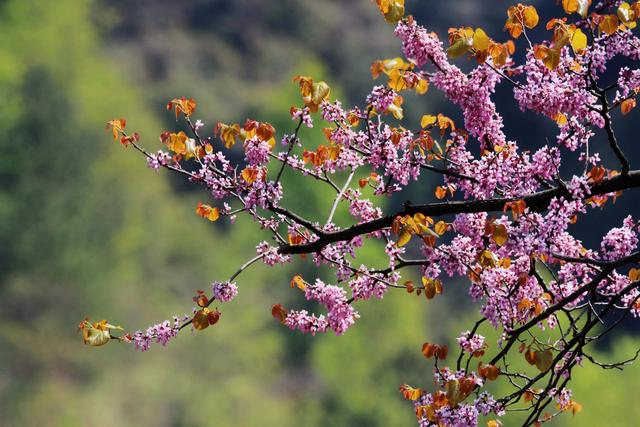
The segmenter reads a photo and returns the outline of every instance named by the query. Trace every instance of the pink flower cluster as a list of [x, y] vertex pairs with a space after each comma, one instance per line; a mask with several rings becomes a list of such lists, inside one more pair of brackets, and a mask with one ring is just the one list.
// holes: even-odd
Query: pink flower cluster
[[167, 320], [149, 327], [145, 332], [137, 331], [133, 334], [132, 339], [136, 349], [144, 352], [148, 350], [153, 342], [166, 346], [167, 343], [178, 334], [180, 326], [180, 320], [178, 317], [174, 317], [173, 322]]
[[331, 285], [327, 285], [318, 279], [315, 284], [307, 286], [305, 292], [306, 299], [316, 301], [324, 306], [327, 310], [327, 316], [323, 315], [317, 316], [308, 314], [307, 310], [295, 311], [290, 311], [285, 320], [285, 324], [293, 330], [297, 329], [305, 333], [311, 333], [314, 335], [318, 332], [325, 332], [330, 329], [337, 335], [341, 335], [350, 327], [360, 315], [355, 311], [347, 300], [345, 291], [340, 287]]
[[309, 107], [305, 107], [301, 109], [296, 108], [292, 109], [291, 115], [293, 120], [298, 121], [296, 120], [301, 120], [304, 125], [309, 128], [313, 128], [313, 120], [311, 116]]
[[162, 166], [168, 165], [171, 160], [170, 154], [159, 150], [156, 155], [151, 155], [147, 157], [147, 161], [148, 167], [152, 169], [157, 170]]
[[[595, 296], [604, 304], [615, 301], [614, 307], [629, 309], [634, 316], [640, 316], [640, 291], [617, 263], [638, 251], [640, 227], [630, 216], [603, 236], [599, 248], [587, 249], [570, 227], [584, 214], [618, 196], [617, 189], [603, 195], [602, 181], [631, 181], [600, 160], [614, 158], [597, 150], [616, 148], [609, 128], [613, 119], [610, 113], [640, 88], [640, 70], [635, 63], [620, 67], [616, 84], [600, 89], [602, 75], [614, 57], [635, 61], [640, 60], [640, 40], [627, 29], [588, 38], [589, 47], [576, 54], [570, 44], [559, 50], [559, 64], [553, 69], [536, 57], [536, 46], [528, 45], [523, 65], [496, 66], [490, 57], [467, 72], [452, 63], [440, 39], [411, 19], [404, 19], [394, 29], [412, 71], [403, 70], [405, 80], [415, 83], [419, 75], [460, 110], [463, 124], [438, 116], [434, 123], [414, 131], [388, 120], [390, 110], [397, 115], [398, 92], [382, 85], [374, 86], [361, 107], [344, 108], [339, 101], [322, 100], [320, 104], [290, 109], [292, 119], [309, 128], [314, 126], [311, 110], [318, 106], [328, 142], [303, 146], [298, 125], [294, 134], [284, 135], [280, 152], [257, 136], [243, 140], [244, 161], [234, 162], [221, 150], [213, 150], [188, 169], [166, 152], [148, 155], [149, 168], [167, 166], [203, 186], [225, 205], [220, 215], [248, 214], [261, 228], [271, 232], [279, 247], [264, 241], [256, 245], [257, 258], [269, 266], [290, 262], [292, 253], [303, 252], [315, 266], [332, 269], [339, 286], [318, 281], [305, 287], [305, 299], [326, 308], [325, 315], [296, 309], [279, 318], [291, 329], [313, 334], [331, 331], [341, 336], [359, 318], [351, 303], [382, 297], [393, 287], [413, 288], [400, 284], [404, 267], [415, 266], [429, 284], [446, 276], [469, 277], [468, 292], [486, 323], [502, 333], [497, 348], [502, 348], [524, 323], [562, 332], [561, 313], [586, 306]], [[435, 372], [435, 384], [444, 389], [450, 381], [472, 380], [477, 393], [456, 405], [439, 405], [434, 415], [440, 425], [475, 426], [480, 416], [504, 414], [504, 403], [483, 390], [485, 375], [442, 367]], [[512, 84], [515, 103], [523, 111], [549, 118], [556, 127], [555, 142], [527, 141], [534, 145], [526, 152], [505, 135], [504, 121], [493, 100], [498, 85]], [[282, 174], [286, 169], [334, 190], [332, 209], [308, 220], [280, 205], [284, 195]], [[427, 172], [441, 174], [436, 202], [420, 207], [408, 200], [398, 214], [389, 215], [381, 208], [388, 197], [405, 189]], [[165, 321], [131, 337], [138, 349], [145, 350], [154, 342], [164, 345], [178, 332], [178, 323]], [[461, 358], [490, 350], [492, 344], [475, 331], [464, 331], [457, 339]], [[429, 216], [430, 225], [412, 228], [409, 243], [401, 248], [396, 220], [418, 211]], [[359, 249], [370, 239], [386, 254], [382, 266], [357, 265]], [[212, 286], [215, 299], [225, 303], [238, 295], [235, 283], [215, 282]], [[568, 378], [579, 355], [568, 350], [551, 371]], [[547, 390], [561, 408], [571, 405], [571, 392], [566, 388]], [[415, 402], [417, 408], [433, 404], [434, 395], [425, 393]], [[536, 318], [563, 301], [564, 307], [541, 320]], [[339, 207], [351, 216], [350, 224], [344, 226]], [[239, 127], [226, 128], [236, 138], [243, 134]], [[556, 351], [564, 346], [565, 340], [548, 344]], [[433, 425], [426, 417], [419, 417], [420, 426]], [[568, 158], [578, 161], [570, 168], [562, 163]], [[434, 188], [430, 187], [429, 194], [416, 203], [428, 202]], [[297, 250], [302, 245], [313, 245], [313, 250]], [[552, 278], [540, 277], [542, 267]], [[624, 163], [617, 151], [614, 160]], [[611, 268], [602, 277], [603, 265]], [[310, 194], [286, 195], [303, 198]], [[419, 261], [407, 258], [421, 255]]]
[[392, 104], [397, 95], [394, 91], [383, 86], [376, 86], [367, 97], [366, 102], [372, 106], [376, 111], [381, 113], [386, 111], [388, 107]]
[[225, 282], [214, 282], [212, 286], [213, 294], [216, 300], [223, 302], [228, 302], [237, 297], [238, 289], [235, 283]]
[[457, 338], [457, 342], [464, 352], [471, 354], [482, 350], [485, 346], [485, 337], [478, 334], [471, 335], [471, 331], [465, 331]]
[[287, 255], [282, 255], [278, 252], [278, 248], [270, 245], [265, 240], [256, 246], [258, 255], [263, 255], [263, 262], [269, 266], [273, 266], [277, 264], [281, 264], [290, 261], [290, 257]]
[[250, 166], [259, 166], [265, 164], [269, 161], [269, 156], [271, 148], [267, 142], [262, 140], [257, 137], [247, 139], [244, 143], [245, 159]]

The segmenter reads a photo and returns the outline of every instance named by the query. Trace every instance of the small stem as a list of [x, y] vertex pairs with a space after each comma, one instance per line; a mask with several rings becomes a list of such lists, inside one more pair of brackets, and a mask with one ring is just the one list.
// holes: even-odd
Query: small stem
[[326, 222], [326, 224], [332, 223], [331, 222], [336, 211], [338, 205], [344, 194], [351, 182], [355, 174], [355, 169], [353, 169], [349, 175], [344, 185], [338, 194], [335, 199], [328, 218]]

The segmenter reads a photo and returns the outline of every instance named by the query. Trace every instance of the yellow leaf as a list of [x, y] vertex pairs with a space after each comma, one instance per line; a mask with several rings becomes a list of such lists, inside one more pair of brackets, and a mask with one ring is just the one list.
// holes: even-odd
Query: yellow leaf
[[473, 38], [473, 48], [479, 51], [484, 51], [488, 49], [490, 42], [490, 40], [486, 33], [481, 28], [477, 28], [474, 33]]
[[317, 112], [318, 108], [322, 101], [328, 98], [330, 94], [330, 88], [326, 82], [321, 81], [312, 85], [312, 89], [310, 97], [310, 102], [308, 105], [312, 112]]
[[449, 128], [453, 131], [456, 129], [455, 124], [452, 119], [444, 115], [439, 113], [438, 116], [438, 126], [441, 130], [441, 134], [443, 135], [445, 130]]
[[420, 123], [422, 128], [426, 128], [428, 126], [435, 124], [437, 120], [437, 117], [433, 115], [423, 115]]
[[635, 21], [637, 17], [633, 8], [626, 2], [622, 2], [619, 6], [617, 12], [618, 17], [627, 27], [632, 28], [636, 26]]
[[398, 247], [402, 247], [406, 245], [411, 239], [412, 236], [410, 232], [404, 228], [400, 231], [396, 245]]
[[208, 220], [214, 222], [219, 219], [220, 214], [219, 213], [219, 209], [216, 207], [215, 207], [211, 209], [208, 216], [207, 217]]
[[386, 75], [390, 75], [392, 71], [396, 70], [409, 70], [413, 69], [413, 64], [409, 63], [405, 63], [403, 59], [397, 56], [396, 58], [374, 61], [371, 66], [371, 70], [372, 76], [375, 80], [381, 73], [385, 73]]
[[395, 24], [403, 18], [404, 14], [404, 0], [377, 0], [378, 7], [384, 16], [385, 20], [389, 23]]
[[464, 400], [465, 396], [460, 387], [460, 380], [451, 380], [446, 383], [445, 387], [446, 393], [446, 397], [452, 407], [457, 406], [460, 402]]
[[492, 252], [488, 250], [484, 250], [480, 255], [478, 258], [478, 263], [483, 267], [496, 267], [499, 261], [496, 255]]
[[85, 344], [92, 346], [101, 346], [107, 343], [111, 339], [109, 330], [103, 331], [93, 328], [88, 328], [83, 331], [83, 339]]
[[290, 283], [291, 288], [296, 287], [296, 285], [299, 289], [304, 291], [306, 289], [306, 285], [303, 279], [300, 275], [295, 275], [292, 279]]
[[167, 148], [177, 154], [184, 155], [187, 153], [187, 142], [188, 138], [186, 134], [182, 131], [176, 133], [172, 133], [168, 135], [168, 137], [164, 141], [167, 146]]
[[571, 44], [573, 51], [577, 54], [582, 54], [584, 50], [587, 46], [587, 37], [581, 29], [577, 28], [573, 33], [571, 40]]
[[298, 82], [300, 87], [300, 91], [306, 106], [308, 106], [311, 112], [317, 112], [320, 104], [329, 97], [330, 92], [330, 88], [325, 81], [316, 82], [315, 83], [311, 77], [298, 75], [293, 78], [294, 83]]
[[406, 85], [403, 77], [398, 70], [392, 70], [389, 75], [388, 87], [398, 92], [406, 89]]
[[435, 225], [434, 228], [435, 232], [439, 235], [443, 235], [446, 231], [447, 230], [447, 226], [446, 222], [442, 221], [438, 221]]
[[110, 330], [115, 329], [122, 330], [122, 327], [109, 324], [106, 320], [104, 320], [91, 324], [87, 317], [79, 326], [79, 330], [82, 330], [83, 340], [86, 345], [95, 346], [101, 346], [107, 343], [111, 339]]
[[494, 230], [492, 234], [492, 237], [495, 243], [499, 246], [503, 246], [506, 242], [508, 239], [508, 235], [507, 230], [505, 226], [501, 224], [497, 224], [499, 225], [496, 225]]
[[403, 109], [401, 106], [403, 102], [403, 100], [402, 96], [398, 95], [397, 95], [394, 100], [392, 104], [387, 108], [387, 111], [392, 113], [392, 114], [396, 119], [401, 120], [403, 119]]
[[554, 119], [557, 123], [558, 125], [562, 126], [567, 124], [568, 120], [566, 115], [562, 113], [557, 113], [557, 114]]
[[578, 413], [582, 411], [583, 407], [583, 405], [579, 403], [572, 401], [571, 403], [571, 407], [572, 413], [574, 416]]
[[524, 24], [525, 26], [530, 29], [534, 28], [539, 23], [539, 17], [537, 11], [534, 6], [526, 6], [522, 12]]
[[499, 263], [500, 267], [507, 269], [510, 268], [511, 264], [511, 259], [509, 258], [502, 258]]
[[429, 85], [428, 81], [425, 79], [420, 79], [416, 85], [415, 88], [417, 94], [422, 95], [426, 93], [428, 91]]
[[472, 39], [460, 38], [450, 46], [447, 51], [448, 56], [452, 58], [456, 58], [466, 53], [472, 47], [473, 41]]
[[560, 47], [554, 48], [550, 48], [546, 46], [542, 45], [535, 45], [534, 48], [534, 57], [537, 59], [542, 60], [545, 66], [550, 70], [554, 70], [559, 65], [560, 59]]
[[221, 140], [224, 142], [226, 148], [231, 148], [236, 142], [236, 140], [240, 135], [241, 130], [238, 124], [229, 125], [222, 123], [217, 123], [214, 133], [216, 136], [219, 135]]

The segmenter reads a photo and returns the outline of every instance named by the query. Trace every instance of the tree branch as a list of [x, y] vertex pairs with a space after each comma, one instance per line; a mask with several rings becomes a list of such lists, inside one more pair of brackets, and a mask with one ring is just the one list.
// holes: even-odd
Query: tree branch
[[[296, 254], [317, 252], [329, 244], [341, 241], [348, 241], [357, 236], [377, 231], [391, 226], [396, 217], [418, 213], [433, 217], [453, 214], [487, 212], [502, 212], [506, 203], [518, 200], [524, 200], [528, 208], [533, 211], [545, 211], [553, 198], [568, 195], [568, 190], [561, 185], [550, 189], [534, 193], [519, 199], [513, 198], [499, 198], [483, 200], [442, 202], [422, 205], [413, 205], [407, 204], [404, 208], [393, 214], [369, 222], [361, 223], [339, 231], [328, 233], [316, 241], [307, 244], [294, 246], [288, 245], [282, 245], [278, 250], [283, 254]], [[590, 195], [599, 195], [640, 187], [640, 170], [630, 171], [627, 175], [620, 175], [600, 181], [592, 186]]]

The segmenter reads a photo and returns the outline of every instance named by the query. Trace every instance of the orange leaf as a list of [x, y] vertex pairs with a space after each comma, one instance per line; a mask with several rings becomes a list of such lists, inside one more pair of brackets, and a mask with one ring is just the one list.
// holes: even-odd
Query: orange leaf
[[438, 186], [435, 191], [435, 194], [436, 198], [440, 200], [443, 199], [446, 195], [447, 190], [446, 187]]
[[543, 45], [534, 45], [534, 57], [542, 61], [546, 67], [550, 70], [554, 70], [559, 65], [560, 59], [561, 45], [553, 48]]
[[175, 114], [177, 120], [182, 113], [185, 117], [190, 117], [196, 109], [196, 101], [192, 98], [188, 98], [182, 97], [180, 98], [175, 98], [168, 102], [167, 107], [166, 105], [167, 110], [171, 110], [175, 108]]
[[196, 208], [196, 213], [200, 216], [209, 220], [210, 221], [214, 222], [219, 219], [220, 214], [219, 213], [219, 209], [216, 207], [212, 207], [208, 205], [199, 202]]
[[274, 304], [273, 306], [272, 304], [271, 312], [272, 316], [280, 321], [280, 323], [284, 324], [287, 314], [288, 314], [286, 309], [280, 304]]
[[621, 103], [621, 110], [623, 115], [627, 115], [632, 110], [636, 107], [636, 101], [634, 98], [630, 98], [625, 100]]
[[426, 342], [425, 342], [422, 347], [422, 353], [424, 357], [428, 359], [434, 356], [437, 345]]
[[587, 16], [589, 6], [591, 5], [591, 0], [563, 0], [562, 5], [564, 10], [567, 14], [578, 13], [584, 18]]
[[618, 17], [615, 15], [604, 15], [599, 23], [599, 27], [600, 31], [608, 35], [615, 33], [618, 29], [619, 23]]
[[535, 365], [537, 361], [537, 352], [533, 350], [529, 347], [525, 353], [524, 352], [525, 360], [531, 365]]
[[405, 399], [413, 401], [419, 399], [422, 394], [422, 390], [418, 388], [414, 388], [407, 384], [405, 384], [401, 386], [400, 385], [399, 390]]
[[221, 314], [217, 309], [216, 310], [212, 312], [210, 310], [207, 314], [207, 319], [209, 323], [209, 325], [214, 325], [219, 321]]
[[425, 293], [425, 297], [429, 300], [434, 298], [438, 294], [442, 294], [442, 283], [439, 279], [435, 279], [424, 277], [422, 277], [422, 281], [424, 288]]
[[221, 140], [224, 142], [226, 148], [231, 148], [235, 144], [237, 139], [240, 135], [240, 126], [237, 124], [229, 125], [219, 122], [216, 126], [214, 130], [214, 135], [217, 136], [219, 135]]
[[204, 330], [210, 325], [208, 315], [210, 311], [207, 307], [197, 311], [192, 319], [193, 327], [197, 330]]
[[258, 169], [256, 168], [248, 167], [243, 170], [241, 174], [243, 179], [249, 184], [253, 184], [256, 180], [258, 176]]
[[124, 129], [126, 126], [126, 120], [121, 118], [122, 119], [117, 119], [111, 120], [107, 122], [106, 127], [107, 130], [111, 130], [115, 141], [117, 140], [120, 133], [124, 131]]

